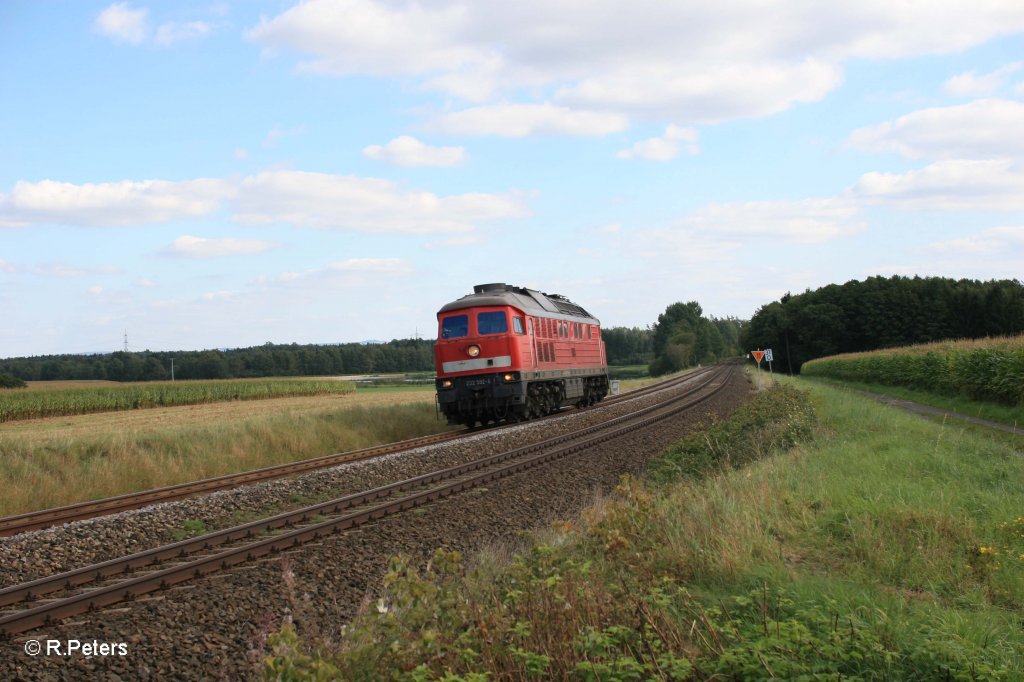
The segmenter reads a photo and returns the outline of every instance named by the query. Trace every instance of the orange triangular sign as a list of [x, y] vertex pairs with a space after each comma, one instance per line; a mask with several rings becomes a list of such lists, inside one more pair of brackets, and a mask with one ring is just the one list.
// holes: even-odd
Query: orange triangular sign
[[751, 353], [754, 357], [758, 365], [762, 360], [766, 352], [759, 350], [751, 351]]

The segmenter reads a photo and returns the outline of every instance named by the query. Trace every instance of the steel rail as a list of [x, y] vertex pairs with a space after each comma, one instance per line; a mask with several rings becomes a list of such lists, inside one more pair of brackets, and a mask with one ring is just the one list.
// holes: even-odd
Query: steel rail
[[[256, 469], [100, 499], [4, 517], [0, 517], [0, 537], [11, 536], [21, 533], [138, 508], [153, 504], [172, 501], [329, 467], [448, 441], [478, 432], [475, 430], [430, 435], [357, 450], [320, 456]], [[700, 375], [702, 370], [638, 389], [606, 399], [599, 405], [609, 405], [629, 399], [634, 399], [692, 379]]]
[[[8, 605], [62, 589], [70, 589], [82, 584], [192, 552], [204, 550], [281, 527], [307, 521], [329, 511], [334, 512], [367, 503], [381, 497], [441, 481], [456, 479], [449, 483], [341, 516], [186, 562], [21, 611], [0, 618], [0, 633], [8, 636], [33, 629], [66, 617], [126, 600], [200, 576], [290, 548], [311, 540], [437, 500], [478, 485], [519, 472], [637, 430], [700, 403], [724, 388], [732, 374], [733, 368], [728, 366], [699, 385], [669, 400], [588, 428], [455, 467], [280, 515], [96, 565], [0, 590], [0, 605]], [[723, 379], [712, 390], [689, 401], [685, 400], [719, 378]], [[467, 478], [458, 478], [482, 469], [486, 470]]]

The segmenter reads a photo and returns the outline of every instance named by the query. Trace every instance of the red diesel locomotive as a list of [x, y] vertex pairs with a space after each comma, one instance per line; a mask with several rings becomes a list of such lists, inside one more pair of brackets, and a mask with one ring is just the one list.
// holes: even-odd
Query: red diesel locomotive
[[598, 320], [565, 297], [499, 283], [475, 285], [474, 292], [442, 307], [438, 314], [438, 339], [435, 348], [437, 399], [450, 424], [474, 425], [498, 421], [517, 421], [547, 414], [572, 403], [581, 408], [598, 402], [609, 392], [605, 349]]

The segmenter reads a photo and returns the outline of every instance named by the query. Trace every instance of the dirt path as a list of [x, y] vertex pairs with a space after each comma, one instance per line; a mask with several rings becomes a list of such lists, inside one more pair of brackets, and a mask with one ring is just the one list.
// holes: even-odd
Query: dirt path
[[889, 396], [852, 388], [844, 387], [849, 390], [881, 403], [902, 409], [908, 412], [920, 415], [931, 416], [968, 422], [999, 430], [1017, 435], [1024, 436], [1024, 428], [1008, 425], [993, 421], [967, 415], [947, 409], [939, 408]]

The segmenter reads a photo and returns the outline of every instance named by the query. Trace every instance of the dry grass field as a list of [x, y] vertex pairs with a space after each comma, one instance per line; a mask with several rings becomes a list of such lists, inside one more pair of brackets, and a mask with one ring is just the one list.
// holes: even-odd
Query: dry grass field
[[[411, 438], [451, 428], [436, 413], [434, 388], [430, 385], [360, 388], [351, 393], [222, 402], [19, 420], [0, 424], [0, 516], [100, 498]], [[643, 379], [621, 381], [623, 392], [651, 382]], [[59, 390], [54, 382], [39, 390]], [[82, 382], [58, 382], [66, 386]]]
[[345, 394], [226, 402], [24, 420], [0, 423], [0, 516], [157, 487], [389, 442], [445, 430], [445, 422], [436, 418], [432, 386], [409, 389], [367, 389]]

